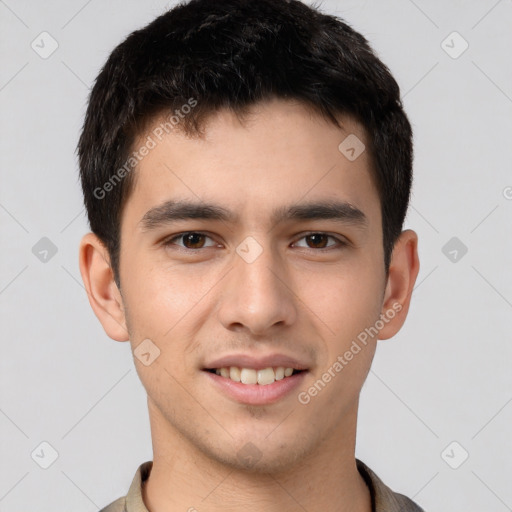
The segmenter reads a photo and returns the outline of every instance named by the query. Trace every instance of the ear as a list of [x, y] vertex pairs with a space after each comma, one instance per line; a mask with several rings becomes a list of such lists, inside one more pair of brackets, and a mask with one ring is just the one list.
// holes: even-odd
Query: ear
[[107, 335], [117, 341], [128, 341], [129, 337], [121, 294], [115, 282], [110, 264], [110, 259], [107, 249], [101, 240], [94, 233], [88, 233], [82, 238], [79, 249], [79, 263], [81, 275], [85, 286], [90, 304], [95, 314], [101, 323]]
[[388, 339], [395, 335], [402, 327], [406, 319], [410, 303], [412, 291], [419, 271], [419, 261], [417, 249], [418, 241], [417, 234], [411, 230], [405, 230], [400, 235], [394, 247], [390, 263], [387, 283], [384, 295], [382, 311], [381, 317], [385, 324], [379, 333], [378, 339]]

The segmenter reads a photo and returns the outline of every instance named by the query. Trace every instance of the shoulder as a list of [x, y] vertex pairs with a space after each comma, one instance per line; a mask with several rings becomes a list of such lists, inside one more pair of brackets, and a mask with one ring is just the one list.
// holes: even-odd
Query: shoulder
[[139, 512], [148, 512], [143, 501], [142, 494], [142, 486], [149, 476], [152, 466], [152, 461], [146, 461], [139, 466], [136, 471], [126, 496], [119, 498], [106, 507], [100, 510], [100, 512], [126, 512], [127, 510]]
[[104, 508], [99, 511], [102, 512], [125, 512], [126, 510], [125, 503], [126, 505], [126, 499], [125, 497], [121, 497], [110, 504]]
[[398, 510], [405, 512], [426, 512], [419, 505], [406, 496], [402, 495], [402, 494], [391, 491], [393, 496], [393, 501]]
[[395, 492], [390, 488], [367, 466], [360, 460], [356, 459], [357, 467], [359, 471], [369, 488], [372, 500], [372, 507], [375, 512], [425, 512], [422, 508], [409, 498], [399, 493]]

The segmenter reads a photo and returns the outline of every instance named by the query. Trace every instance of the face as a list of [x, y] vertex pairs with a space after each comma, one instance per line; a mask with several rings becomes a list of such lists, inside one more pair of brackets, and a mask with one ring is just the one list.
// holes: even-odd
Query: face
[[[189, 138], [175, 131], [162, 138], [138, 166], [135, 186], [123, 210], [121, 233], [120, 276], [122, 301], [133, 351], [146, 355], [134, 358], [139, 377], [148, 394], [151, 425], [165, 437], [180, 438], [211, 459], [236, 467], [276, 471], [302, 461], [335, 438], [354, 435], [359, 393], [370, 367], [378, 336], [368, 336], [364, 345], [362, 332], [379, 324], [386, 284], [379, 196], [370, 172], [370, 157], [365, 150], [354, 161], [337, 148], [350, 133], [366, 144], [367, 139], [359, 123], [342, 117], [343, 131], [296, 103], [275, 100], [256, 105], [244, 126], [228, 111], [221, 111], [208, 121], [204, 138]], [[293, 375], [283, 377], [281, 368], [293, 368]], [[139, 140], [141, 146], [157, 123]]]

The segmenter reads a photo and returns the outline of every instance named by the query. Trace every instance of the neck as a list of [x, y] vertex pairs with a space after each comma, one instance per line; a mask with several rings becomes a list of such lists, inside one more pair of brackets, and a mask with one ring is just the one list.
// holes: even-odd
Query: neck
[[149, 512], [168, 512], [179, 510], [190, 512], [233, 512], [237, 511], [252, 512], [290, 512], [300, 510], [311, 512], [334, 510], [338, 512], [371, 512], [371, 501], [369, 489], [357, 469], [355, 458], [355, 442], [356, 412], [348, 423], [351, 430], [337, 429], [310, 454], [301, 458], [288, 470], [273, 473], [241, 470], [208, 457], [166, 424], [153, 418], [151, 422], [154, 458], [150, 476], [143, 487], [142, 498]]

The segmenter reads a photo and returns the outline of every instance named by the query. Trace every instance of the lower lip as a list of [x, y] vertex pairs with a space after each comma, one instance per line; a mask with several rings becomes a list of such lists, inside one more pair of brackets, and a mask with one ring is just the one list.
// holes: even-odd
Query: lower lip
[[207, 371], [203, 371], [212, 382], [220, 391], [236, 401], [244, 404], [253, 405], [264, 405], [274, 403], [289, 394], [300, 385], [308, 371], [302, 371], [298, 373], [267, 385], [251, 384], [243, 384]]

